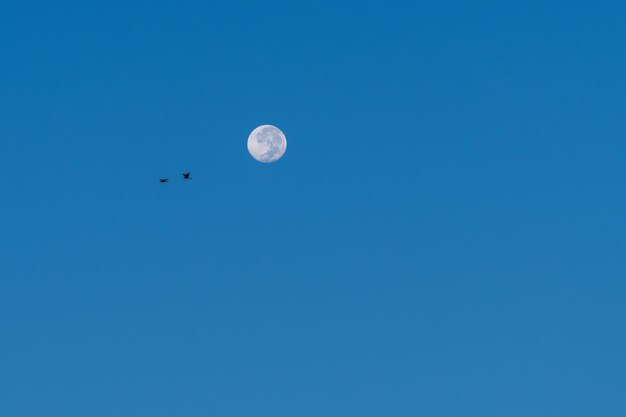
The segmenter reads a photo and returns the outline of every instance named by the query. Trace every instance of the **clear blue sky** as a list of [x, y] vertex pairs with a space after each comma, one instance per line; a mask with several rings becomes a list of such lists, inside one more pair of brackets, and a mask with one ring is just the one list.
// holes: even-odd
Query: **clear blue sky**
[[[10, 417], [251, 417], [387, 416], [574, 417], [626, 416], [626, 6], [623, 1], [424, 2], [342, 1], [293, 2], [45, 1], [2, 0], [0, 10], [0, 415]], [[246, 152], [246, 138], [255, 125], [279, 125], [290, 142], [284, 158], [272, 166], [256, 163]], [[178, 179], [183, 170], [192, 171], [192, 182]], [[170, 185], [157, 183], [162, 175], [172, 177]]]

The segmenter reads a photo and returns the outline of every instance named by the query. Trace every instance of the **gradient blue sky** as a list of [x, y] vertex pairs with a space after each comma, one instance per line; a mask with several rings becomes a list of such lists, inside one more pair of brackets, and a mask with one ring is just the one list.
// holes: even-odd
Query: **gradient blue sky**
[[[292, 2], [44, 1], [2, 0], [0, 10], [0, 415], [9, 417], [338, 416], [620, 417], [626, 415], [626, 4], [622, 1], [425, 2], [341, 1]], [[290, 142], [285, 158], [273, 165], [258, 164], [246, 152], [246, 137], [255, 126], [268, 123], [281, 127]], [[192, 171], [193, 182], [178, 180], [183, 169]], [[164, 187], [156, 180], [163, 175], [174, 179]]]

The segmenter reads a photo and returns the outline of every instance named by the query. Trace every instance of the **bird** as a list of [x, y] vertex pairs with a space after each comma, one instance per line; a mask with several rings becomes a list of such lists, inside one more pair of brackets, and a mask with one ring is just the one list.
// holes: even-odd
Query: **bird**
[[183, 179], [186, 180], [187, 180], [191, 179], [190, 174], [191, 173], [187, 172], [182, 174], [183, 175]]
[[159, 179], [160, 183], [167, 183], [169, 182], [169, 178], [161, 178]]

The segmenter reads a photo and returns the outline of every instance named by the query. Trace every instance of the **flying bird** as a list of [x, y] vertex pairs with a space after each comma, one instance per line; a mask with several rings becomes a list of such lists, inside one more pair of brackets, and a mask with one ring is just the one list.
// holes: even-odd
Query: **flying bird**
[[183, 175], [183, 179], [186, 180], [187, 180], [191, 179], [190, 174], [189, 172], [181, 174]]
[[167, 183], [169, 182], [169, 178], [161, 178], [159, 179], [160, 183]]

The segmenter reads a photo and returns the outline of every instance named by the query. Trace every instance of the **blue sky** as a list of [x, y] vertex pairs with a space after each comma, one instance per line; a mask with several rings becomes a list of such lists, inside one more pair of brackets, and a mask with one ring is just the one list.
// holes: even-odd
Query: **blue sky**
[[[626, 160], [626, 5], [621, 1], [429, 2], [341, 1], [130, 2], [2, 1], [0, 11], [0, 415], [14, 417], [307, 416], [622, 416], [626, 414], [625, 250]], [[284, 131], [290, 144], [282, 161], [268, 165], [257, 163], [246, 153], [247, 134], [260, 124], [274, 124]], [[192, 182], [178, 179], [185, 170], [192, 171]], [[157, 183], [163, 175], [173, 178], [170, 184]]]

